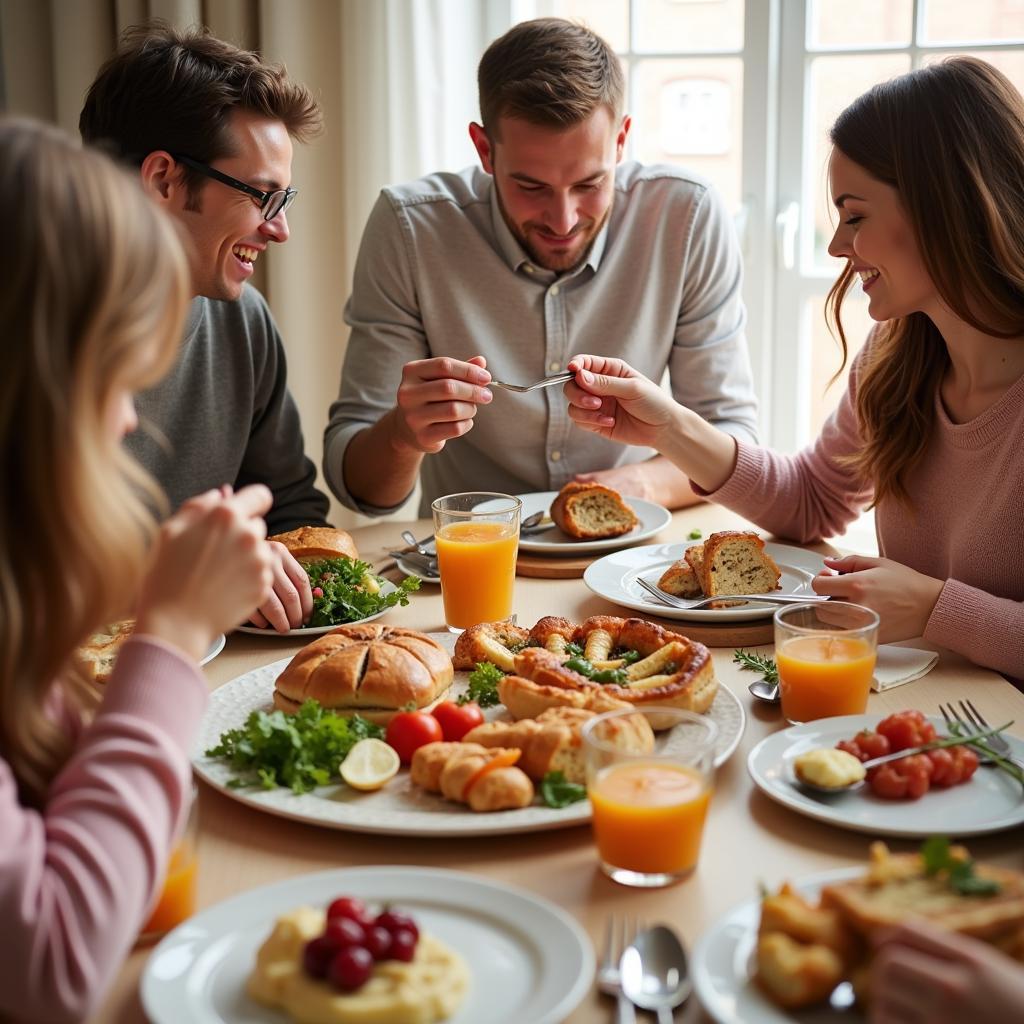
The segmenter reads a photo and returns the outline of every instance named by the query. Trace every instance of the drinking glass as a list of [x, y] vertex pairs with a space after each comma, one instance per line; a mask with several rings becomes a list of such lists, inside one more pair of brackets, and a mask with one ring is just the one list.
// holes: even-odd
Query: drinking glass
[[511, 615], [521, 508], [520, 498], [495, 492], [466, 492], [437, 498], [432, 504], [436, 548], [446, 623], [450, 631], [457, 632], [481, 622], [501, 621]]
[[830, 600], [826, 602], [780, 607], [774, 614], [775, 651], [783, 716], [793, 725], [827, 717], [865, 713], [876, 660], [879, 616], [870, 609], [854, 604]]
[[161, 937], [194, 914], [196, 907], [198, 852], [198, 789], [193, 785], [189, 810], [185, 828], [171, 853], [160, 897], [140, 935], [140, 941], [151, 941]]
[[[599, 715], [585, 723], [582, 730], [588, 793], [592, 808], [592, 825], [602, 870], [616, 882], [633, 887], [656, 887], [668, 885], [689, 875], [697, 865], [704, 824], [713, 785], [713, 760], [718, 727], [706, 717], [675, 708], [659, 707], [618, 710]], [[634, 753], [619, 748], [614, 741], [622, 732], [623, 718], [638, 714], [659, 728], [652, 753]]]

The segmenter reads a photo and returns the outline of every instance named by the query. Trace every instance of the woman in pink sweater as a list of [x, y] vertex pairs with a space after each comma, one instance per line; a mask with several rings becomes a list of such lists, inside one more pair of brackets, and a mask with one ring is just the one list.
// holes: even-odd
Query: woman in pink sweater
[[[272, 500], [265, 488], [202, 495], [186, 505], [157, 532], [150, 510], [161, 502], [156, 486], [121, 450], [121, 437], [137, 425], [131, 393], [153, 384], [173, 363], [190, 290], [187, 263], [175, 231], [129, 178], [98, 153], [84, 151], [55, 129], [27, 121], [0, 120], [0, 195], [5, 196], [5, 243], [0, 249], [0, 335], [4, 340], [4, 366], [0, 379], [0, 698], [0, 1020], [79, 1021], [93, 1009], [131, 946], [155, 898], [190, 795], [189, 743], [206, 703], [207, 689], [196, 665], [215, 635], [240, 623], [269, 593], [271, 560], [260, 517]], [[91, 633], [134, 608], [137, 624], [101, 694], [76, 661], [75, 650]]]
[[829, 298], [846, 355], [838, 312], [844, 294], [858, 279], [869, 299], [869, 313], [879, 325], [851, 367], [848, 389], [814, 445], [792, 458], [736, 441], [670, 400], [661, 390], [619, 360], [583, 355], [569, 362], [578, 375], [566, 388], [571, 416], [580, 426], [621, 442], [655, 447], [688, 474], [695, 488], [772, 532], [808, 542], [837, 534], [868, 505], [875, 504], [880, 558], [856, 556], [825, 560], [832, 572], [814, 580], [817, 592], [871, 606], [880, 614], [885, 641], [920, 636], [1016, 679], [1024, 678], [1024, 411], [1024, 101], [1004, 75], [980, 60], [955, 57], [876, 86], [841, 113], [831, 132], [830, 186], [840, 219], [829, 252], [847, 262]]

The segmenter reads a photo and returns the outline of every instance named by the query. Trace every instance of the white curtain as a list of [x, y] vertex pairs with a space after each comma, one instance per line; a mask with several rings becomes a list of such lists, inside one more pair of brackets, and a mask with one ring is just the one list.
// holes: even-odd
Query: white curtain
[[[308, 454], [319, 466], [328, 406], [336, 395], [347, 330], [341, 318], [363, 225], [381, 187], [437, 170], [456, 170], [476, 160], [465, 128], [478, 116], [474, 70], [484, 47], [511, 24], [513, 0], [0, 0], [0, 55], [4, 109], [56, 122], [74, 134], [86, 89], [124, 27], [158, 17], [180, 27], [205, 23], [216, 35], [287, 64], [291, 76], [313, 88], [325, 112], [325, 133], [309, 146], [296, 146], [292, 180], [302, 193], [289, 212], [290, 241], [261, 260], [264, 275], [256, 281], [267, 296], [286, 343], [291, 387], [301, 411]], [[340, 526], [353, 525], [360, 519], [335, 504], [332, 519]], [[415, 516], [414, 505], [406, 507], [400, 515]]]

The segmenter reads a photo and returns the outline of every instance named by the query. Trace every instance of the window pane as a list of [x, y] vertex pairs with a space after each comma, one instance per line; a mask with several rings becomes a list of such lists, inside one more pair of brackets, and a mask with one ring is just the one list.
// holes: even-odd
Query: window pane
[[637, 15], [637, 37], [633, 48], [640, 52], [740, 51], [743, 47], [744, 29], [744, 0], [635, 0]]
[[912, 39], [912, 0], [861, 0], [856, 4], [839, 3], [834, 0], [812, 0], [809, 12], [809, 45], [811, 49], [853, 48], [883, 46], [909, 45]]
[[521, 20], [527, 20], [531, 18], [553, 16], [581, 22], [598, 34], [617, 52], [626, 52], [629, 48], [629, 0], [535, 0], [528, 12], [524, 11]]
[[1020, 0], [970, 0], [969, 4], [961, 0], [924, 0], [923, 44], [954, 44], [976, 42], [994, 42], [1024, 39], [1024, 2]]
[[637, 62], [632, 92], [636, 158], [646, 163], [667, 163], [681, 165], [710, 179], [723, 194], [730, 210], [739, 210], [741, 194], [742, 114], [743, 66], [740, 58], [709, 58], [688, 60], [648, 59]]
[[817, 437], [824, 423], [838, 405], [846, 387], [850, 363], [863, 345], [874, 322], [869, 318], [867, 300], [858, 281], [851, 288], [843, 304], [843, 323], [847, 340], [849, 354], [841, 376], [829, 388], [829, 382], [838, 369], [841, 361], [841, 348], [838, 341], [829, 331], [825, 318], [825, 301], [823, 297], [809, 300], [807, 311], [810, 341], [809, 350], [810, 378], [808, 385], [809, 406], [805, 437], [810, 441]]
[[[991, 64], [1008, 77], [1018, 90], [1024, 93], [1024, 48], [1014, 50], [989, 50], [972, 53], [965, 51], [968, 55], [977, 57]], [[923, 63], [928, 64], [942, 60], [949, 53], [933, 54], [925, 55]]]
[[874, 84], [910, 70], [910, 58], [908, 54], [879, 53], [874, 55], [841, 56], [816, 58], [811, 62], [810, 81], [810, 161], [805, 202], [810, 202], [814, 217], [813, 262], [816, 268], [834, 269], [839, 265], [826, 251], [835, 227], [835, 213], [828, 190], [827, 166], [830, 149], [828, 132], [836, 117], [850, 103]]

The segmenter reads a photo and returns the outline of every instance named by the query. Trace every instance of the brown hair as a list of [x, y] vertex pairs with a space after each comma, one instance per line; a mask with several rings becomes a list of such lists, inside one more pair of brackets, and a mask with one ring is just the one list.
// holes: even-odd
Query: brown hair
[[0, 377], [0, 474], [5, 486], [0, 512], [0, 754], [12, 768], [24, 802], [42, 805], [50, 782], [70, 753], [70, 737], [54, 718], [50, 697], [58, 685], [64, 717], [85, 716], [98, 697], [74, 662], [73, 652], [97, 627], [122, 616], [136, 589], [154, 523], [149, 507], [160, 505], [157, 485], [128, 457], [110, 425], [112, 405], [118, 395], [150, 386], [174, 363], [190, 291], [187, 262], [174, 225], [144, 195], [136, 177], [117, 168], [103, 154], [83, 149], [57, 129], [24, 119], [0, 119], [0, 194], [16, 198], [5, 214], [7, 244], [0, 248], [0, 334], [5, 340], [4, 370]]
[[483, 127], [496, 139], [499, 117], [504, 116], [522, 119], [534, 124], [558, 128], [569, 128], [586, 119], [601, 105], [607, 106], [617, 122], [623, 112], [624, 78], [619, 60], [609, 45], [599, 36], [586, 27], [558, 18], [541, 18], [517, 24], [490, 45], [481, 59], [478, 70], [479, 103]]
[[[829, 133], [835, 147], [874, 177], [897, 189], [928, 275], [945, 304], [966, 323], [992, 337], [1011, 338], [1024, 334], [1024, 100], [1007, 78], [986, 62], [971, 57], [953, 57], [874, 86], [841, 113]], [[936, 394], [950, 361], [945, 344], [933, 322], [920, 311], [881, 325], [862, 372], [857, 394], [857, 408], [864, 445], [849, 462], [874, 488], [874, 502], [890, 496], [907, 502], [906, 478], [928, 447], [934, 422]], [[841, 304], [854, 278], [848, 263], [828, 295], [827, 310], [840, 338], [845, 366], [847, 346], [840, 315]]]
[[[78, 125], [84, 142], [98, 146], [132, 164], [139, 165], [150, 152], [161, 150], [184, 155], [208, 164], [233, 153], [229, 121], [236, 108], [282, 122], [291, 136], [304, 143], [321, 131], [323, 115], [309, 89], [289, 79], [284, 65], [265, 63], [258, 54], [240, 49], [201, 30], [176, 31], [161, 21], [126, 29], [115, 54], [103, 65], [88, 92]], [[192, 201], [204, 180], [199, 171], [181, 168]]]

